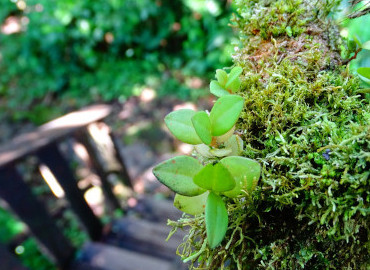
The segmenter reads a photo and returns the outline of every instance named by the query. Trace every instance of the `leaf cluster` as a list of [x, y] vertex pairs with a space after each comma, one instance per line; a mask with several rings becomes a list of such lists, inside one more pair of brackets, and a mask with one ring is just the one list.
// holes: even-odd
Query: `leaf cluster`
[[[165, 123], [173, 135], [184, 142], [192, 144], [198, 144], [198, 150], [202, 145], [213, 150], [221, 150], [219, 143], [225, 141], [225, 145], [230, 144], [230, 149], [210, 156], [211, 151], [205, 152], [210, 161], [204, 165], [200, 161], [188, 156], [179, 156], [165, 161], [154, 167], [153, 172], [157, 179], [176, 193], [174, 204], [180, 210], [188, 214], [197, 215], [205, 213], [205, 220], [207, 235], [207, 241], [211, 250], [219, 245], [224, 238], [228, 227], [228, 213], [223, 197], [235, 198], [243, 192], [251, 193], [255, 187], [260, 174], [260, 165], [252, 160], [237, 156], [232, 156], [240, 153], [242, 149], [238, 143], [236, 135], [232, 135], [235, 123], [239, 116], [243, 106], [243, 100], [240, 96], [227, 94], [217, 100], [209, 114], [203, 111], [197, 112], [192, 110], [184, 109], [169, 113], [165, 118]], [[218, 161], [217, 156], [230, 155]], [[240, 80], [235, 75], [232, 81]]]

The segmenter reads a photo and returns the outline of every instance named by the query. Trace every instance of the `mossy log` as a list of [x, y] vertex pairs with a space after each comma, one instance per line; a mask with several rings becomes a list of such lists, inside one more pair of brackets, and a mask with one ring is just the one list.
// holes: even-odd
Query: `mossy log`
[[370, 109], [368, 97], [358, 91], [360, 83], [357, 77], [350, 74], [340, 55], [340, 47], [342, 43], [337, 24], [329, 18], [339, 1], [329, 0], [277, 0], [236, 0], [238, 15], [233, 16], [232, 25], [240, 30], [241, 45], [233, 56], [234, 64], [243, 68], [241, 89], [238, 94], [244, 97], [246, 103], [236, 128], [246, 144], [244, 156], [258, 160], [263, 168], [258, 188], [252, 193], [241, 196], [228, 202], [229, 227], [222, 245], [213, 250], [202, 245], [205, 234], [204, 218], [184, 216], [181, 220], [168, 222], [176, 229], [189, 227], [188, 239], [177, 249], [181, 256], [192, 260], [194, 269], [364, 269], [370, 265], [369, 259], [370, 145]]

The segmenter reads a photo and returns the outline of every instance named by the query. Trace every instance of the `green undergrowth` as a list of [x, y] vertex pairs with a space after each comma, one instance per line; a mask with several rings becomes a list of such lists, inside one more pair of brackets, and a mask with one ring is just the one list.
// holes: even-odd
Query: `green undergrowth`
[[181, 228], [190, 230], [186, 239], [177, 250], [183, 259], [190, 258], [192, 269], [365, 269], [370, 265], [368, 254], [370, 250], [369, 234], [370, 170], [370, 112], [369, 97], [359, 92], [360, 84], [358, 78], [350, 74], [347, 67], [341, 64], [338, 30], [334, 23], [328, 19], [329, 11], [335, 9], [337, 1], [318, 1], [315, 7], [311, 1], [259, 1], [246, 0], [237, 2], [239, 15], [234, 18], [234, 25], [240, 29], [242, 46], [234, 56], [234, 64], [243, 68], [241, 79], [242, 85], [239, 94], [245, 99], [244, 108], [236, 128], [246, 144], [244, 156], [259, 161], [262, 167], [262, 175], [258, 186], [252, 194], [245, 194], [235, 199], [228, 199], [229, 227], [225, 238], [220, 246], [213, 250], [203, 245], [206, 234], [203, 216], [190, 217], [185, 215], [179, 221], [168, 221], [174, 230]]

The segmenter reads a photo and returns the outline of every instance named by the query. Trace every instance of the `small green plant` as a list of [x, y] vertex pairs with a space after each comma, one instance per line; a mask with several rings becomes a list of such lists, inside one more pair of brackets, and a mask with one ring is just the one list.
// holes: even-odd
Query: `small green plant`
[[220, 69], [216, 70], [216, 79], [218, 80], [212, 80], [210, 84], [210, 92], [216, 96], [219, 97], [226, 95], [228, 95], [234, 93], [238, 90], [239, 90], [241, 83], [239, 77], [242, 72], [242, 68], [238, 67], [236, 67], [231, 70], [229, 74], [228, 74], [223, 70]]
[[243, 108], [244, 102], [242, 97], [231, 94], [238, 90], [240, 86], [239, 76], [242, 72], [241, 67], [236, 67], [228, 74], [222, 70], [216, 70], [217, 81], [211, 81], [211, 92], [220, 97], [215, 103], [210, 113], [203, 111], [196, 112], [188, 109], [179, 110], [172, 112], [165, 117], [165, 122], [168, 128], [175, 137], [183, 142], [195, 145], [195, 149], [201, 161], [189, 156], [178, 156], [158, 164], [152, 171], [159, 181], [177, 193], [174, 200], [175, 207], [187, 214], [200, 215], [204, 213], [207, 237], [207, 241], [211, 250], [219, 245], [224, 238], [228, 227], [228, 214], [226, 206], [227, 198], [234, 198], [243, 193], [250, 194], [255, 187], [260, 175], [260, 165], [256, 161], [240, 156], [243, 150], [243, 144], [240, 138], [234, 134], [235, 124]]

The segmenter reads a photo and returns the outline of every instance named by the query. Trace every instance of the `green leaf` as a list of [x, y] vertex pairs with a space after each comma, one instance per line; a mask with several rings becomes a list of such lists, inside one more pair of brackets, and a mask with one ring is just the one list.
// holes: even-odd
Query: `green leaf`
[[236, 122], [243, 108], [244, 102], [243, 98], [239, 96], [235, 95], [226, 95], [228, 96], [223, 96], [217, 100], [212, 109], [210, 113], [210, 117], [212, 129], [212, 136], [219, 136], [224, 134], [232, 128]]
[[188, 109], [179, 109], [181, 110], [174, 111], [170, 113], [164, 118], [166, 125], [170, 131], [175, 137], [183, 142], [190, 144], [198, 144], [202, 143], [201, 139], [198, 136], [193, 126], [191, 119], [195, 114], [196, 112], [192, 110]]
[[235, 128], [235, 124], [228, 132], [220, 136], [216, 136], [216, 142], [220, 144], [225, 142], [234, 134]]
[[217, 192], [222, 192], [226, 191], [231, 190], [235, 187], [235, 180], [227, 169], [220, 163], [214, 164], [208, 164], [194, 176], [193, 180], [195, 184], [207, 190], [211, 190]]
[[354, 42], [356, 43], [358, 47], [361, 47], [362, 43], [360, 39], [357, 35], [354, 35], [353, 38]]
[[226, 84], [225, 87], [227, 90], [231, 90], [233, 92], [237, 91], [239, 89], [240, 85], [240, 81], [239, 77], [242, 72], [243, 71], [241, 67], [234, 67], [230, 72], [228, 76], [228, 79]]
[[226, 84], [228, 77], [227, 73], [223, 70], [221, 69], [217, 69], [216, 72], [216, 76], [215, 76], [218, 82], [221, 86], [224, 86]]
[[370, 84], [370, 67], [361, 67], [357, 69], [357, 72], [361, 80], [363, 80], [365, 83]]
[[198, 144], [200, 145], [195, 145], [194, 148], [202, 157], [210, 158], [214, 158], [214, 155], [210, 152], [211, 148], [208, 146], [204, 144]]
[[286, 34], [290, 37], [292, 37], [292, 30], [290, 26], [286, 27], [285, 31], [286, 29]]
[[203, 111], [200, 111], [195, 114], [192, 118], [192, 123], [194, 128], [196, 132], [199, 137], [205, 144], [210, 145], [212, 141], [211, 127], [211, 123], [209, 117], [207, 113]]
[[210, 84], [210, 92], [214, 95], [218, 97], [221, 97], [226, 95], [230, 95], [230, 93], [223, 88], [219, 83], [218, 81], [212, 80]]
[[211, 192], [208, 197], [206, 204], [205, 215], [206, 230], [207, 234], [208, 243], [211, 249], [215, 248], [221, 243], [225, 236], [228, 226], [228, 213], [225, 204], [220, 196], [216, 195], [215, 193]]
[[198, 172], [202, 170], [203, 167], [199, 161], [194, 158], [187, 156], [178, 156], [165, 161], [159, 164], [153, 168], [153, 173], [161, 183], [165, 185], [173, 191], [179, 194], [186, 196], [196, 196], [205, 192], [206, 191], [196, 185], [193, 181], [194, 176], [198, 174]]
[[370, 50], [370, 40], [365, 42], [361, 45], [361, 48], [366, 50]]
[[226, 149], [231, 149], [230, 157], [231, 156], [240, 156], [243, 150], [243, 141], [240, 137], [236, 135], [232, 135], [227, 141], [225, 141], [224, 145]]
[[231, 174], [235, 180], [236, 184], [233, 190], [222, 193], [226, 196], [231, 197], [235, 197], [239, 195], [242, 189], [243, 189], [251, 193], [255, 188], [258, 182], [260, 176], [261, 170], [260, 164], [254, 160], [243, 157], [237, 156], [224, 157], [220, 162]]
[[228, 86], [226, 87], [228, 91], [231, 91], [231, 93], [234, 93], [239, 90], [239, 89], [241, 85], [241, 83], [239, 79], [235, 80], [230, 83], [226, 85]]
[[356, 50], [357, 46], [356, 42], [352, 39], [347, 39], [347, 43], [348, 49], [351, 53], [352, 52]]
[[211, 149], [210, 152], [213, 156], [218, 157], [224, 157], [230, 155], [232, 153], [232, 149], [226, 148], [217, 149], [219, 148], [213, 148], [215, 149]]
[[181, 211], [187, 213], [187, 214], [196, 215], [204, 213], [207, 199], [210, 191], [206, 191], [206, 192], [200, 195], [191, 197], [185, 196], [178, 194], [175, 195], [174, 202], [174, 206]]

